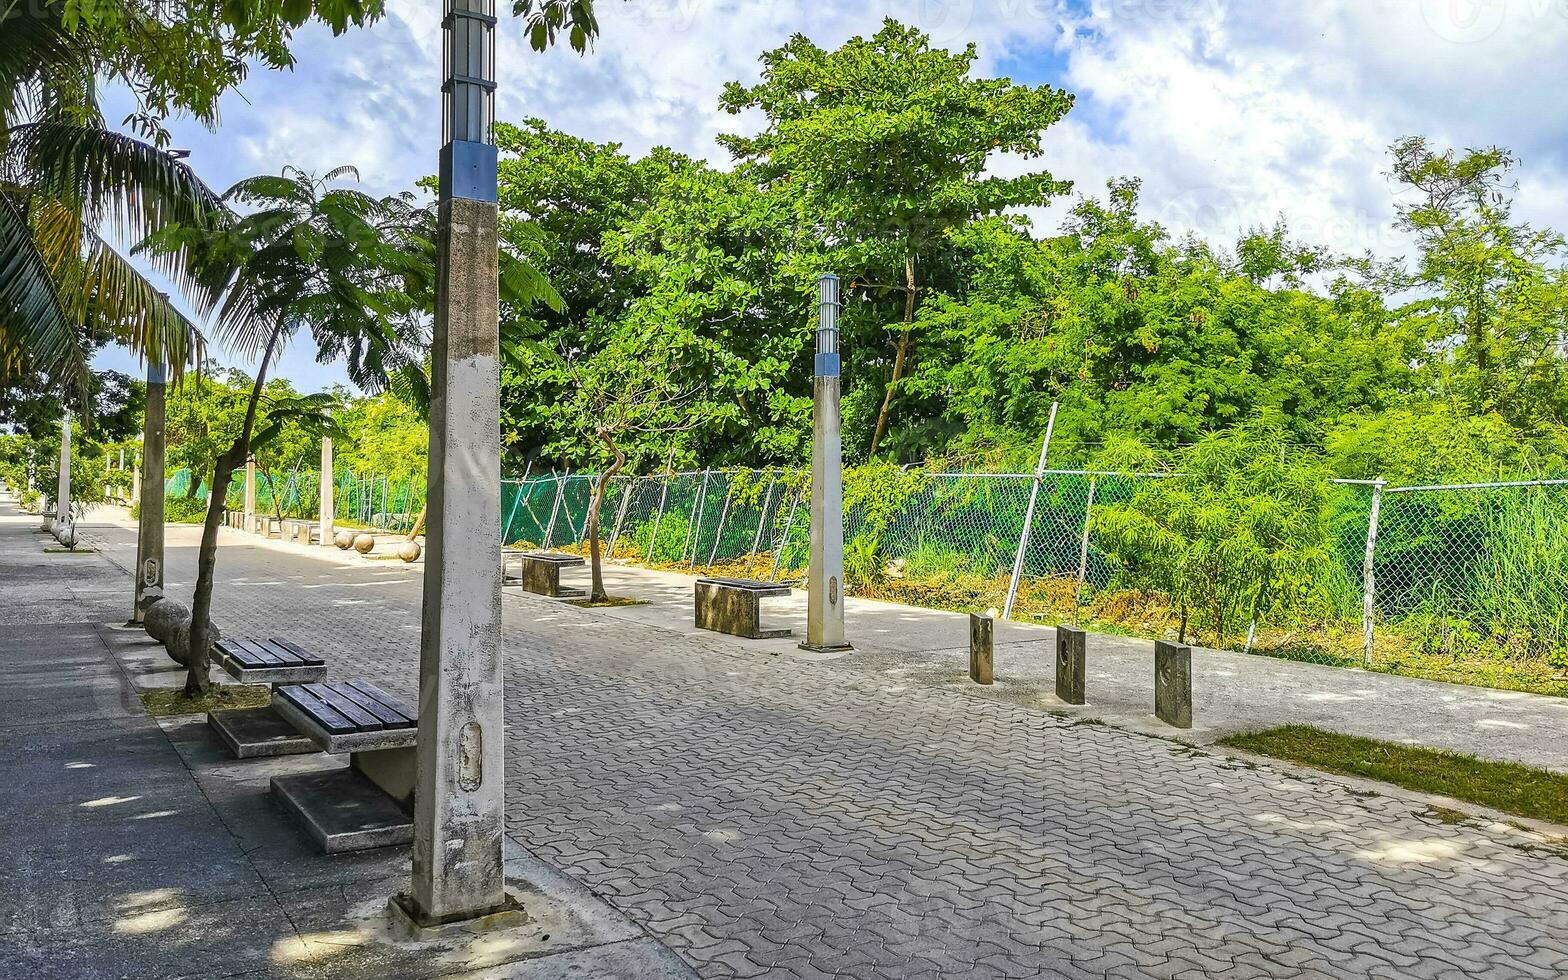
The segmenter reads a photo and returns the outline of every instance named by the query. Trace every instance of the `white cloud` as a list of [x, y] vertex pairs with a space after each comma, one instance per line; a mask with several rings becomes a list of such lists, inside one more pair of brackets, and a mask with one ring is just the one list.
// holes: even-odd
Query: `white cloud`
[[[1285, 0], [886, 0], [838, 5], [782, 0], [598, 0], [603, 36], [587, 57], [562, 49], [539, 55], [528, 49], [518, 24], [503, 18], [498, 47], [501, 119], [538, 115], [556, 127], [640, 153], [659, 143], [723, 164], [714, 134], [746, 126], [715, 106], [724, 82], [757, 78], [759, 54], [801, 31], [825, 46], [875, 31], [885, 15], [919, 24], [945, 47], [978, 42], [981, 71], [1059, 85], [1077, 94], [1077, 108], [1049, 134], [1043, 166], [1093, 195], [1117, 174], [1143, 177], [1145, 211], [1178, 234], [1192, 230], [1228, 243], [1240, 229], [1286, 217], [1299, 237], [1344, 250], [1398, 254], [1406, 245], [1391, 228], [1393, 202], [1385, 171], [1387, 144], [1405, 134], [1426, 134], [1445, 146], [1508, 145], [1522, 156], [1519, 214], [1541, 224], [1568, 227], [1568, 115], [1560, 107], [1568, 76], [1568, 0]], [[226, 98], [220, 133], [182, 132], [200, 170], [219, 184], [291, 163], [318, 171], [345, 161], [359, 165], [373, 191], [396, 190], [433, 171], [439, 131], [439, 8], [423, 0], [391, 0], [388, 18], [373, 29], [335, 38], [316, 28], [301, 33], [294, 73], [257, 72], [240, 95]], [[1050, 231], [1067, 208], [1057, 205], [1035, 219]]]

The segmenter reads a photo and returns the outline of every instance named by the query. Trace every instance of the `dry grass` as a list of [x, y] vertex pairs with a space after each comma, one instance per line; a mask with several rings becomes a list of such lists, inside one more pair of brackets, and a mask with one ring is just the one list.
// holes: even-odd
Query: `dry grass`
[[148, 713], [154, 717], [165, 717], [205, 713], [218, 710], [264, 707], [271, 703], [271, 689], [269, 685], [215, 685], [204, 695], [193, 698], [187, 697], [181, 688], [150, 690], [141, 692], [140, 697]]
[[648, 600], [619, 596], [609, 596], [603, 600], [577, 599], [565, 600], [566, 604], [584, 608], [606, 608], [640, 606], [650, 604]]

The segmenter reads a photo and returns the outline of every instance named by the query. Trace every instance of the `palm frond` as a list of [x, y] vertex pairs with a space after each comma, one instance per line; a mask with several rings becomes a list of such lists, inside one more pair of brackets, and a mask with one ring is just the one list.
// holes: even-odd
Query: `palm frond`
[[[125, 242], [137, 242], [161, 228], [176, 224], [204, 227], [228, 212], [221, 199], [188, 167], [148, 143], [100, 128], [44, 121], [14, 128], [6, 161], [18, 182], [35, 196], [58, 201], [76, 212], [86, 227], [108, 227]], [[209, 312], [219, 297], [186, 271], [189, 257], [184, 250], [170, 250], [151, 256], [156, 269], [178, 287], [201, 313]]]
[[10, 196], [0, 194], [0, 356], [4, 361], [0, 374], [17, 372], [30, 364], [61, 379], [83, 394], [86, 390], [89, 376], [87, 357], [75, 324], [62, 305], [48, 264], [37, 248], [31, 226]]

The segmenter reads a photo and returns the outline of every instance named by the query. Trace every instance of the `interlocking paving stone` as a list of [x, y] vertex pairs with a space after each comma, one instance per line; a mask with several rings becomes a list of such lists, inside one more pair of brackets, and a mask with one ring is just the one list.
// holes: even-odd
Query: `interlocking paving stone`
[[[1435, 823], [1409, 800], [1359, 794], [1329, 778], [1301, 778], [1124, 731], [1065, 722], [1029, 708], [916, 686], [890, 692], [879, 679], [829, 664], [760, 655], [739, 642], [681, 635], [509, 592], [505, 600], [508, 833], [621, 909], [708, 977], [1504, 977], [1559, 976], [1568, 961], [1568, 860], [1518, 848], [1506, 829]], [[417, 681], [419, 572], [267, 547], [225, 549], [214, 619], [238, 632], [276, 632], [285, 621], [328, 658], [333, 679], [363, 676], [412, 701]], [[171, 591], [189, 590], [193, 550], [174, 534], [170, 550]], [[90, 532], [113, 555], [127, 550], [127, 532], [100, 528]]]

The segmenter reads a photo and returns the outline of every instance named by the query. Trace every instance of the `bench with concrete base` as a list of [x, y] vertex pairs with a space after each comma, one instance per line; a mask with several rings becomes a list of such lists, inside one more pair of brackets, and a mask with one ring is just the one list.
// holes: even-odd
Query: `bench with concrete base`
[[273, 693], [273, 709], [329, 754], [349, 754], [349, 767], [272, 778], [271, 792], [298, 820], [326, 854], [410, 843], [413, 838], [412, 814], [416, 767], [417, 712], [367, 681], [351, 681], [279, 687]]
[[[585, 564], [584, 559], [577, 556], [544, 552], [529, 552], [507, 549], [503, 553], [503, 583], [519, 585], [526, 591], [554, 598], [582, 598], [588, 594], [585, 590], [573, 588], [563, 588], [560, 583], [560, 575], [562, 567], [579, 567]], [[515, 561], [519, 566], [518, 576], [505, 575], [506, 564]]]
[[[324, 660], [288, 640], [274, 638], [265, 640], [222, 640], [214, 645], [214, 663], [241, 684], [269, 684], [276, 688], [281, 685], [311, 683], [324, 679], [327, 669]], [[270, 707], [232, 709], [208, 712], [208, 724], [236, 758], [253, 758], [317, 752], [318, 746]]]
[[312, 521], [297, 519], [285, 519], [282, 523], [282, 539], [288, 541], [311, 546], [316, 540], [317, 524]]
[[760, 623], [760, 599], [791, 595], [790, 586], [762, 581], [730, 578], [701, 578], [695, 584], [695, 623], [697, 627], [751, 639], [770, 639], [793, 635], [791, 629], [762, 629]]

